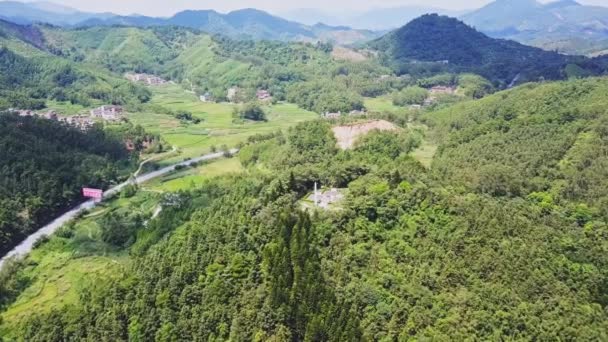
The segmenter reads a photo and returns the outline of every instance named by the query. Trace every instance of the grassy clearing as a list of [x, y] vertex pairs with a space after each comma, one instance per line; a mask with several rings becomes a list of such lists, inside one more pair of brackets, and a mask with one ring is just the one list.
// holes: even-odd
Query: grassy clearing
[[170, 174], [162, 178], [150, 182], [144, 185], [144, 190], [150, 191], [173, 192], [183, 190], [192, 189], [205, 180], [211, 178], [224, 174], [242, 172], [243, 169], [238, 158], [228, 158], [206, 164], [196, 168], [191, 168]]
[[78, 114], [87, 113], [88, 115], [88, 108], [78, 104], [73, 104], [69, 102], [62, 102], [50, 100], [46, 100], [46, 105], [49, 110], [53, 110], [60, 114], [64, 116], [73, 116]]
[[438, 146], [424, 139], [420, 147], [412, 152], [412, 156], [425, 166], [425, 167], [430, 168], [435, 154], [437, 150]]
[[432, 161], [439, 146], [433, 142], [429, 136], [428, 127], [423, 124], [419, 124], [408, 123], [408, 129], [420, 132], [423, 137], [421, 144], [418, 148], [411, 153], [411, 155], [427, 168], [431, 168]]
[[167, 85], [151, 89], [155, 92], [151, 103], [176, 111], [181, 110], [191, 112], [193, 116], [202, 120], [200, 124], [184, 124], [170, 115], [146, 112], [132, 114], [128, 116], [134, 123], [142, 125], [147, 131], [160, 134], [166, 141], [175, 146], [181, 151], [181, 155], [164, 160], [165, 164], [201, 155], [209, 152], [212, 146], [226, 145], [232, 147], [246, 140], [251, 135], [262, 133], [267, 133], [280, 129], [285, 129], [299, 122], [318, 118], [317, 114], [301, 109], [295, 105], [283, 103], [265, 107], [268, 122], [248, 122], [241, 124], [234, 124], [232, 116], [235, 105], [228, 103], [203, 103], [193, 94], [185, 91], [177, 85]]
[[396, 106], [394, 105], [390, 96], [385, 94], [384, 96], [373, 98], [365, 98], [364, 104], [368, 111], [373, 112], [382, 113], [386, 113], [401, 114], [407, 112], [407, 109], [402, 107]]

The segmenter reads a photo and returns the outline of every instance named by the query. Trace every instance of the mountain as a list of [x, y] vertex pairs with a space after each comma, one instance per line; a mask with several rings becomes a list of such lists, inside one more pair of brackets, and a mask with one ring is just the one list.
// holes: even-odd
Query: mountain
[[439, 62], [449, 70], [459, 72], [472, 72], [477, 73], [491, 80], [500, 86], [505, 86], [517, 81], [522, 82], [540, 79], [560, 79], [566, 77], [566, 67], [571, 64], [581, 69], [594, 69], [593, 61], [582, 57], [572, 57], [520, 44], [514, 41], [491, 38], [454, 18], [434, 14], [423, 16], [371, 43], [371, 46], [384, 53], [390, 64], [402, 73], [409, 67], [420, 62]]
[[104, 13], [98, 14], [81, 12], [72, 8], [47, 2], [38, 2], [28, 3], [13, 1], [0, 1], [0, 19], [4, 19], [19, 24], [29, 24], [37, 22], [42, 22], [57, 25], [73, 25], [83, 21], [95, 18], [102, 19], [111, 17], [113, 14]]
[[[158, 18], [142, 16], [116, 16], [108, 18], [95, 18], [79, 23], [80, 27], [119, 25], [144, 27], [149, 26], [178, 26], [196, 29], [213, 34], [218, 34], [237, 39], [271, 40], [288, 41], [316, 41], [320, 39], [333, 42], [346, 44], [373, 39], [379, 35], [367, 30], [354, 30], [347, 27], [335, 27], [326, 25], [310, 26], [284, 19], [256, 9], [243, 9], [224, 14], [211, 10], [188, 10], [180, 12], [169, 18]], [[347, 33], [348, 38], [341, 39], [341, 35], [335, 32]], [[352, 37], [357, 37], [354, 42]]]
[[435, 13], [452, 16], [460, 16], [468, 11], [453, 11], [435, 7], [417, 6], [399, 6], [401, 7], [375, 8], [365, 11], [351, 11], [347, 10], [338, 12], [326, 11], [314, 9], [300, 9], [286, 12], [281, 15], [288, 19], [312, 25], [320, 22], [331, 25], [340, 25], [347, 26], [359, 29], [376, 30], [387, 30], [397, 28], [414, 19], [424, 14]]
[[462, 16], [463, 21], [481, 31], [493, 37], [513, 39], [517, 41], [546, 49], [555, 50], [571, 54], [590, 54], [606, 49], [606, 41], [608, 37], [608, 8], [596, 6], [584, 6], [573, 0], [564, 0], [543, 4], [535, 0], [497, 0], [480, 9]]

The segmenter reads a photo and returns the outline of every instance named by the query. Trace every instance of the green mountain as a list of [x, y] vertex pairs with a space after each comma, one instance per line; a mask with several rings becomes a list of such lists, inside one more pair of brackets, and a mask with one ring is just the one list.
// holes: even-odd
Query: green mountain
[[462, 72], [466, 71], [480, 74], [501, 86], [513, 85], [517, 83], [541, 79], [560, 79], [570, 76], [566, 71], [573, 69], [590, 73], [602, 70], [602, 66], [595, 61], [583, 57], [567, 56], [520, 44], [514, 41], [490, 38], [456, 19], [437, 15], [425, 15], [371, 43], [371, 46], [380, 51], [389, 64], [402, 73], [406, 72], [420, 62], [435, 63], [439, 68], [442, 63], [446, 69]]
[[547, 4], [543, 4], [534, 0], [497, 0], [480, 9], [467, 14], [461, 17], [464, 22], [493, 37], [510, 39], [549, 50], [557, 50], [561, 52], [572, 54], [591, 54], [600, 52], [608, 47], [606, 43], [608, 36], [608, 8], [597, 6], [584, 6], [573, 0], [556, 1]]
[[37, 109], [44, 108], [47, 100], [65, 101], [86, 106], [111, 103], [118, 104], [137, 104], [147, 101], [150, 95], [149, 91], [141, 86], [135, 85], [101, 67], [80, 63], [78, 59], [72, 60], [63, 57], [60, 50], [55, 49], [49, 43], [49, 36], [45, 33], [48, 27], [30, 26], [21, 26], [0, 20], [0, 69], [2, 73], [0, 77], [0, 109], [14, 108], [27, 109]]

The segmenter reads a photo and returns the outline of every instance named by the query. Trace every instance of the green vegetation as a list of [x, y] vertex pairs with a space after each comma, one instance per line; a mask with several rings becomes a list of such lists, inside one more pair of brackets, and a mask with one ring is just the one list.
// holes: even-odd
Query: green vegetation
[[[147, 132], [158, 134], [169, 144], [179, 149], [180, 155], [162, 161], [162, 165], [188, 158], [196, 157], [210, 151], [212, 146], [218, 147], [224, 145], [234, 147], [241, 143], [245, 143], [249, 137], [258, 134], [268, 134], [280, 129], [285, 129], [299, 122], [313, 119], [318, 116], [314, 113], [303, 110], [292, 104], [280, 103], [262, 107], [267, 121], [235, 121], [233, 114], [239, 105], [227, 103], [206, 103], [199, 101], [195, 95], [187, 92], [175, 84], [152, 88], [153, 94], [150, 103], [140, 112], [129, 115], [131, 122], [142, 126]], [[171, 114], [166, 114], [168, 109], [177, 112], [181, 111], [190, 113], [194, 119], [201, 120], [196, 124], [192, 122], [181, 122]]]
[[[602, 340], [606, 338], [606, 259], [604, 235], [608, 233], [606, 158], [606, 78], [524, 86], [475, 101], [468, 101], [421, 115], [430, 128], [410, 124], [398, 132], [374, 132], [361, 139], [352, 150], [339, 151], [327, 121], [302, 122], [286, 132], [253, 136], [238, 157], [246, 172], [218, 178], [192, 181], [197, 190], [163, 199], [168, 203], [198, 203], [165, 210], [143, 230], [136, 229], [129, 237], [120, 236], [121, 245], [137, 257], [101, 286], [78, 288], [79, 297], [64, 305], [17, 319], [9, 310], [3, 326], [5, 336], [18, 340], [166, 340], [177, 339], [290, 340], [475, 339]], [[339, 210], [301, 209], [301, 198], [310, 193], [315, 181], [326, 187], [348, 188]], [[433, 150], [432, 140], [440, 145], [429, 169], [413, 158], [420, 150]], [[18, 279], [30, 279], [17, 267], [11, 287], [19, 292]], [[182, 171], [187, 179], [200, 171], [189, 167]], [[177, 184], [166, 189], [183, 189], [187, 185]], [[220, 163], [236, 163], [234, 157]], [[41, 248], [54, 245], [53, 238]]]
[[426, 89], [416, 86], [411, 86], [393, 94], [393, 104], [399, 106], [416, 105], [422, 105], [428, 96], [428, 92]]
[[515, 80], [517, 84], [542, 79], [558, 80], [566, 78], [565, 70], [568, 65], [570, 70], [575, 65], [588, 74], [602, 74], [607, 66], [599, 60], [592, 60], [584, 57], [568, 56], [527, 46], [511, 41], [490, 38], [454, 18], [434, 14], [423, 16], [371, 43], [372, 47], [383, 53], [382, 59], [399, 74], [418, 74], [426, 72], [448, 71], [459, 73], [474, 73], [483, 76], [500, 88], [506, 88]]
[[16, 108], [27, 109], [40, 109], [45, 107], [47, 100], [68, 101], [74, 104], [89, 106], [95, 103], [132, 104], [148, 101], [150, 94], [146, 89], [129, 83], [124, 80], [120, 80], [87, 70], [75, 64], [62, 59], [51, 57], [42, 57], [28, 58], [14, 53], [5, 47], [0, 47], [0, 109]]
[[[1, 28], [0, 72], [1, 105], [60, 109], [71, 115], [102, 102], [128, 105], [128, 122], [82, 132], [55, 121], [7, 114], [0, 116], [0, 188], [0, 245], [9, 247], [40, 223], [79, 200], [80, 185], [106, 186], [134, 169], [139, 153], [168, 152], [150, 157], [142, 172], [216, 151], [226, 157], [211, 163], [192, 163], [150, 183], [127, 186], [120, 194], [36, 243], [37, 248], [26, 259], [10, 261], [0, 272], [0, 338], [13, 341], [196, 341], [593, 340], [608, 340], [608, 111], [608, 78], [578, 79], [603, 71], [601, 63], [493, 40], [449, 18], [426, 16], [374, 43], [382, 52], [361, 62], [334, 61], [329, 44], [234, 41], [176, 27], [147, 28], [97, 27], [76, 30], [34, 26], [22, 30]], [[392, 121], [399, 130], [369, 132], [346, 151], [338, 148], [331, 121], [319, 119], [319, 113], [365, 109], [368, 114], [338, 119], [343, 124], [378, 118]], [[120, 79], [123, 72], [151, 72], [175, 82], [147, 88]], [[345, 196], [325, 210], [307, 201], [315, 184]], [[433, 89], [434, 104], [418, 110], [404, 107], [424, 102], [435, 85], [454, 89]], [[532, 83], [494, 94], [494, 90], [540, 78], [570, 81]], [[257, 104], [256, 90], [270, 91], [273, 103]], [[198, 95], [208, 92], [219, 102], [202, 102]], [[229, 88], [237, 90], [232, 103], [226, 102]], [[229, 155], [230, 147], [240, 147], [239, 155]], [[124, 142], [136, 149], [130, 155]]]
[[262, 121], [267, 121], [266, 114], [260, 104], [254, 102], [250, 102], [245, 104], [239, 108], [235, 110], [234, 114], [235, 118], [243, 120]]
[[30, 117], [21, 117], [11, 114], [0, 114], [0, 157], [2, 164], [0, 173], [0, 252], [5, 253], [34, 229], [63, 210], [81, 201], [80, 189], [84, 186], [104, 188], [134, 166], [135, 159], [131, 158], [122, 141], [98, 127], [93, 128], [85, 133], [55, 121]]

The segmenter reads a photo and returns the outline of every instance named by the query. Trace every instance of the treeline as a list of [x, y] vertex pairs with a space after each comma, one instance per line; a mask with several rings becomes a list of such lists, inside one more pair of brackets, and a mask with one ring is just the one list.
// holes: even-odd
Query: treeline
[[40, 119], [33, 117], [22, 117], [6, 113], [0, 115], [0, 192], [0, 254], [4, 254], [29, 233], [65, 209], [75, 204], [82, 199], [80, 189], [86, 186], [105, 188], [136, 163], [136, 158], [131, 159], [122, 140], [111, 137], [99, 127], [95, 126], [86, 133], [53, 120]]

